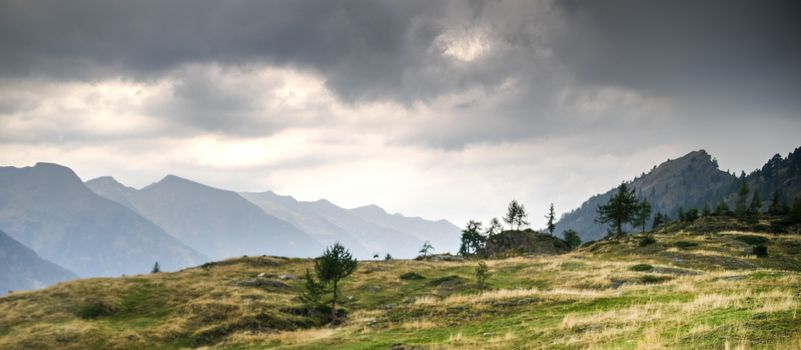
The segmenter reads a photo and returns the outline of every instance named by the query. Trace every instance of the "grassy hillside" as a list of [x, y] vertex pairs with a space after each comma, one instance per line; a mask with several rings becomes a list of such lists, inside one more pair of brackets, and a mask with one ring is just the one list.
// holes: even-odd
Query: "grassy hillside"
[[[657, 243], [641, 246], [639, 237], [590, 244], [573, 253], [556, 256], [532, 256], [486, 261], [491, 269], [490, 290], [479, 293], [473, 273], [477, 261], [381, 261], [361, 262], [356, 272], [343, 284], [344, 305], [350, 314], [340, 326], [320, 326], [301, 313], [295, 296], [303, 282], [298, 278], [311, 264], [309, 260], [268, 257], [239, 258], [177, 272], [111, 279], [90, 279], [67, 282], [39, 291], [16, 293], [0, 298], [0, 349], [59, 348], [68, 349], [149, 348], [282, 349], [481, 349], [540, 348], [647, 349], [670, 348], [707, 349], [795, 349], [801, 347], [801, 316], [799, 312], [801, 281], [801, 236], [730, 232], [703, 234], [676, 233], [655, 235]], [[757, 258], [750, 254], [754, 245], [767, 245], [769, 257]], [[399, 278], [407, 272], [416, 272], [425, 278]]]

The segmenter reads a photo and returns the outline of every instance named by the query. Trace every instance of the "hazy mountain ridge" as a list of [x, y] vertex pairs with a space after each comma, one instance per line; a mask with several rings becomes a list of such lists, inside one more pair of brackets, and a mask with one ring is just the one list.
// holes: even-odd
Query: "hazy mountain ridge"
[[389, 214], [381, 207], [374, 205], [370, 205], [351, 209], [350, 211], [363, 219], [385, 227], [391, 228], [398, 231], [406, 232], [423, 241], [430, 241], [437, 252], [454, 252], [458, 251], [461, 229], [446, 220], [431, 221], [418, 217], [408, 217], [397, 213], [393, 214]]
[[186, 246], [143, 217], [120, 204], [97, 195], [88, 189], [71, 169], [56, 164], [38, 163], [34, 166], [21, 168], [9, 167], [0, 168], [0, 226], [7, 234], [34, 251], [43, 258], [50, 260], [82, 276], [108, 276], [148, 272], [156, 260], [164, 270], [171, 270], [198, 264], [206, 260], [204, 256]]
[[[775, 157], [764, 166], [747, 176], [738, 178], [734, 175], [719, 169], [716, 160], [704, 150], [694, 151], [674, 160], [669, 160], [655, 167], [650, 171], [628, 182], [636, 191], [639, 198], [645, 198], [652, 204], [654, 214], [658, 212], [671, 215], [674, 219], [679, 208], [696, 208], [700, 210], [706, 205], [712, 207], [722, 200], [732, 208], [737, 197], [737, 193], [743, 182], [748, 183], [752, 191], [759, 191], [762, 196], [763, 207], [767, 207], [772, 192], [777, 189], [782, 191], [784, 200], [789, 201], [801, 193], [801, 179], [798, 174], [801, 167], [801, 151], [797, 149], [786, 158]], [[607, 227], [594, 222], [598, 205], [607, 203], [616, 189], [613, 188], [603, 194], [593, 196], [576, 209], [563, 215], [556, 226], [556, 232], [561, 235], [564, 230], [571, 229], [576, 230], [584, 241], [597, 239], [606, 235]]]
[[[460, 229], [444, 220], [436, 221], [408, 217], [398, 214], [389, 214], [380, 207], [373, 205], [352, 209], [342, 208], [325, 199], [314, 201], [299, 201], [290, 196], [281, 196], [269, 191], [260, 193], [242, 193], [243, 197], [253, 202], [269, 213], [283, 218], [302, 228], [308, 232], [315, 232], [315, 237], [326, 243], [337, 240], [344, 244], [354, 244], [357, 256], [368, 257], [375, 253], [382, 255], [388, 253], [397, 257], [414, 257], [424, 241], [431, 240], [437, 251], [456, 251]], [[339, 236], [344, 232], [346, 236]]]
[[257, 193], [239, 193], [246, 199], [259, 207], [266, 212], [291, 223], [313, 237], [324, 245], [329, 245], [335, 242], [339, 242], [349, 248], [354, 255], [360, 257], [369, 257], [373, 253], [372, 249], [368, 248], [369, 244], [365, 245], [344, 228], [337, 225], [320, 215], [307, 205], [289, 196], [282, 196], [269, 191]]
[[4, 232], [0, 230], [0, 294], [10, 291], [24, 290], [41, 288], [61, 281], [78, 278], [74, 273], [54, 263], [39, 257], [34, 251], [15, 240]]
[[164, 229], [165, 231], [196, 249], [216, 259], [221, 259], [235, 256], [268, 254], [292, 256], [310, 256], [322, 250], [322, 245], [291, 224], [267, 213], [235, 192], [215, 188], [169, 174], [158, 182], [137, 190], [125, 186], [109, 178], [100, 178], [87, 181], [87, 186], [100, 195], [121, 202], [127, 202], [139, 213]]

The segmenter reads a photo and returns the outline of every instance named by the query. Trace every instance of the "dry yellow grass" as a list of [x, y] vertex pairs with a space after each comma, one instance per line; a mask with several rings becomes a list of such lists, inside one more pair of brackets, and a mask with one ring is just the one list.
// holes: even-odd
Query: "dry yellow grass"
[[[343, 285], [343, 296], [353, 296], [353, 300], [342, 302], [351, 312], [342, 326], [291, 330], [239, 327], [237, 322], [265, 317], [291, 323], [299, 317], [283, 313], [280, 309], [300, 305], [295, 296], [301, 281], [296, 278], [279, 281], [288, 285], [289, 290], [238, 286], [236, 282], [254, 278], [258, 273], [302, 275], [310, 261], [269, 258], [234, 259], [208, 269], [196, 268], [176, 273], [74, 281], [40, 291], [17, 293], [0, 299], [0, 349], [53, 348], [140, 348], [196, 346], [212, 348], [278, 348], [309, 349], [363, 346], [381, 348], [394, 343], [418, 345], [430, 349], [537, 349], [553, 347], [591, 349], [656, 349], [692, 347], [697, 338], [721, 348], [767, 348], [788, 349], [801, 347], [801, 328], [782, 328], [783, 337], [758, 328], [761, 322], [786, 322], [791, 325], [796, 320], [801, 286], [801, 273], [774, 268], [732, 269], [703, 265], [717, 256], [758, 265], [771, 261], [748, 258], [723, 243], [739, 246], [729, 233], [722, 235], [656, 237], [659, 242], [670, 239], [700, 242], [699, 249], [678, 250], [667, 244], [661, 252], [637, 255], [637, 240], [625, 241], [605, 253], [576, 252], [560, 256], [535, 256], [486, 261], [494, 275], [488, 280], [492, 289], [479, 294], [472, 277], [476, 261], [380, 261], [360, 263], [359, 269]], [[144, 316], [130, 315], [120, 318], [83, 319], [76, 316], [77, 308], [95, 301], [122, 310], [132, 306], [149, 310]], [[215, 333], [228, 324], [234, 327], [206, 343], [191, 343], [200, 333]], [[416, 282], [398, 279], [405, 272], [418, 272], [427, 278]], [[633, 264], [653, 264], [654, 270], [640, 272], [628, 270]], [[459, 276], [452, 284], [441, 286], [433, 282], [439, 277]], [[769, 333], [754, 344], [748, 339], [755, 330]], [[687, 264], [676, 265], [673, 260], [678, 252]], [[642, 283], [643, 276], [656, 277], [656, 283]]]

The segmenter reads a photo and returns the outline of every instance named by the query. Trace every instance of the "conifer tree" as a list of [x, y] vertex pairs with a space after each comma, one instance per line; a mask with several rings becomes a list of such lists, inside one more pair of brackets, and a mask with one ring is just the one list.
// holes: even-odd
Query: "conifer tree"
[[647, 222], [651, 215], [652, 209], [650, 204], [647, 199], [643, 199], [643, 201], [638, 204], [637, 209], [632, 222], [635, 227], [640, 227], [642, 233], [644, 233]]
[[726, 216], [730, 214], [730, 210], [728, 206], [725, 202], [725, 201], [721, 200], [715, 208], [713, 215], [716, 216]]
[[461, 241], [459, 252], [460, 255], [467, 256], [478, 253], [483, 248], [484, 238], [480, 233], [482, 225], [480, 221], [470, 220], [464, 230], [462, 230]]
[[634, 190], [629, 188], [624, 181], [619, 187], [616, 194], [611, 197], [608, 203], [597, 208], [597, 217], [595, 221], [599, 223], [608, 223], [610, 226], [610, 233], [619, 236], [623, 234], [623, 224], [631, 222], [634, 217], [637, 210], [637, 201], [634, 194]]
[[735, 207], [735, 212], [734, 212], [736, 219], [743, 220], [747, 219], [747, 197], [750, 192], [750, 190], [747, 184], [744, 181], [738, 193], [738, 196]]
[[315, 259], [314, 264], [316, 275], [320, 282], [332, 286], [331, 317], [333, 321], [336, 317], [336, 303], [338, 296], [338, 284], [340, 280], [350, 275], [356, 269], [358, 262], [347, 249], [338, 243], [335, 243], [334, 245], [326, 249], [323, 254]]
[[158, 262], [156, 261], [151, 271], [151, 273], [159, 273], [161, 272], [160, 267]]
[[572, 249], [574, 249], [581, 245], [582, 242], [580, 237], [576, 231], [571, 229], [570, 229], [563, 231], [563, 236], [565, 240], [571, 248]]
[[553, 235], [553, 232], [555, 228], [555, 215], [554, 206], [551, 202], [548, 214], [544, 217], [547, 219], [546, 226], [547, 224], [547, 229], [550, 235]]
[[655, 229], [665, 224], [665, 220], [663, 214], [662, 214], [659, 212], [657, 212], [654, 216], [654, 218], [652, 224], [652, 229]]
[[488, 238], [493, 236], [502, 232], [503, 228], [498, 218], [492, 218], [489, 224], [486, 229], [485, 233]]
[[433, 251], [434, 247], [431, 245], [430, 241], [425, 241], [422, 247], [419, 252], [422, 256], [424, 258], [426, 258], [431, 251]]
[[772, 195], [771, 202], [768, 208], [768, 214], [773, 215], [784, 215], [786, 212], [784, 203], [781, 199], [781, 195], [779, 191], [775, 190]]
[[754, 191], [752, 198], [747, 210], [747, 215], [749, 219], [754, 219], [759, 217], [761, 211], [762, 201], [759, 195], [759, 191]]
[[525, 210], [524, 206], [515, 200], [513, 200], [509, 205], [507, 209], [507, 213], [503, 219], [506, 223], [510, 224], [510, 229], [514, 231], [516, 226], [518, 230], [523, 226], [530, 224], [526, 220], [528, 215]]
[[796, 197], [791, 208], [790, 207], [789, 214], [790, 220], [795, 223], [801, 223], [801, 196], [797, 197]]

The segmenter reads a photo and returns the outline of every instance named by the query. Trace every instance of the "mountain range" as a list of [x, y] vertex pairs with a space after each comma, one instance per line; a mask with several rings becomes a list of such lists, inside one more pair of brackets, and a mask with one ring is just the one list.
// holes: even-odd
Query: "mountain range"
[[458, 250], [460, 229], [446, 220], [432, 221], [416, 217], [407, 217], [400, 214], [390, 214], [376, 205], [365, 206], [352, 209], [346, 209], [335, 205], [328, 200], [308, 201], [299, 201], [290, 196], [283, 196], [269, 191], [258, 193], [242, 193], [241, 195], [257, 205], [267, 212], [289, 222], [314, 235], [316, 239], [327, 244], [338, 241], [351, 248], [356, 256], [370, 256], [374, 254], [389, 254], [399, 257], [408, 257], [415, 256], [425, 240], [430, 241], [437, 251], [445, 252]]
[[41, 258], [31, 249], [18, 242], [0, 230], [0, 293], [11, 291], [41, 288], [60, 281], [77, 278], [75, 274], [61, 267], [54, 263]]
[[[388, 254], [401, 258], [414, 257], [424, 241], [430, 241], [438, 252], [456, 252], [461, 230], [446, 220], [435, 221], [389, 213], [374, 204], [347, 210], [327, 200], [303, 201], [269, 191], [240, 193], [216, 188], [172, 175], [141, 189], [125, 186], [107, 175], [84, 182], [69, 168], [52, 163], [38, 163], [32, 167], [0, 167], [0, 283], [0, 288], [13, 290], [35, 288], [70, 278], [146, 273], [157, 260], [163, 270], [175, 270], [209, 261], [245, 255], [316, 256], [327, 246], [335, 242], [343, 243], [359, 259]], [[723, 201], [733, 207], [739, 189], [744, 183], [763, 197], [765, 208], [773, 191], [780, 191], [781, 199], [789, 202], [801, 193], [801, 149], [796, 149], [786, 157], [774, 156], [761, 168], [739, 176], [720, 170], [716, 160], [704, 150], [695, 151], [679, 158], [667, 161], [628, 181], [639, 198], [649, 200], [655, 212], [676, 216], [679, 208], [700, 208]], [[605, 193], [593, 196], [576, 209], [563, 215], [556, 225], [556, 233], [574, 228], [585, 242], [603, 237], [608, 229], [594, 221], [598, 206], [607, 202], [615, 188]]]
[[124, 186], [110, 177], [97, 178], [86, 182], [87, 187], [99, 195], [127, 206], [131, 209], [162, 228], [168, 233], [193, 248], [216, 260], [243, 255], [260, 255], [264, 254], [309, 257], [322, 251], [324, 246], [296, 227], [267, 213], [235, 192], [218, 189], [175, 176], [170, 175], [157, 182], [138, 190]]
[[15, 290], [41, 287], [61, 280], [73, 278], [145, 273], [157, 262], [163, 270], [174, 270], [235, 256], [264, 254], [303, 257], [318, 255], [328, 245], [338, 241], [349, 247], [357, 258], [368, 258], [377, 253], [412, 258], [425, 240], [431, 240], [443, 250], [453, 250], [458, 240], [459, 228], [444, 220], [432, 221], [387, 213], [377, 205], [347, 210], [325, 200], [306, 202], [268, 192], [256, 193], [239, 193], [215, 188], [172, 175], [141, 189], [125, 186], [107, 175], [84, 183], [70, 168], [50, 163], [38, 163], [32, 167], [0, 167], [0, 227], [4, 232], [0, 244], [0, 261], [4, 264], [0, 274], [0, 287]]
[[[763, 201], [763, 209], [767, 207], [773, 191], [780, 191], [782, 199], [787, 203], [801, 193], [801, 148], [797, 148], [786, 157], [775, 155], [760, 169], [755, 170], [749, 174], [742, 173], [739, 177], [719, 169], [717, 161], [704, 150], [694, 151], [674, 160], [668, 160], [645, 173], [627, 182], [633, 188], [640, 199], [646, 199], [652, 206], [654, 216], [658, 212], [675, 218], [679, 209], [713, 207], [722, 200], [733, 209], [740, 187], [746, 182], [752, 191], [759, 192]], [[617, 189], [613, 188], [605, 193], [593, 196], [586, 201], [578, 208], [563, 215], [557, 223], [555, 231], [560, 234], [569, 229], [575, 230], [584, 241], [596, 240], [605, 236], [607, 232], [607, 227], [594, 221], [597, 216], [597, 208], [601, 205], [607, 203]]]
[[142, 273], [148, 271], [157, 260], [163, 268], [170, 270], [193, 265], [206, 261], [207, 257], [185, 245], [153, 223], [118, 203], [100, 196], [89, 190], [70, 168], [48, 163], [38, 163], [32, 167], [0, 167], [0, 229], [41, 256], [83, 277]]

